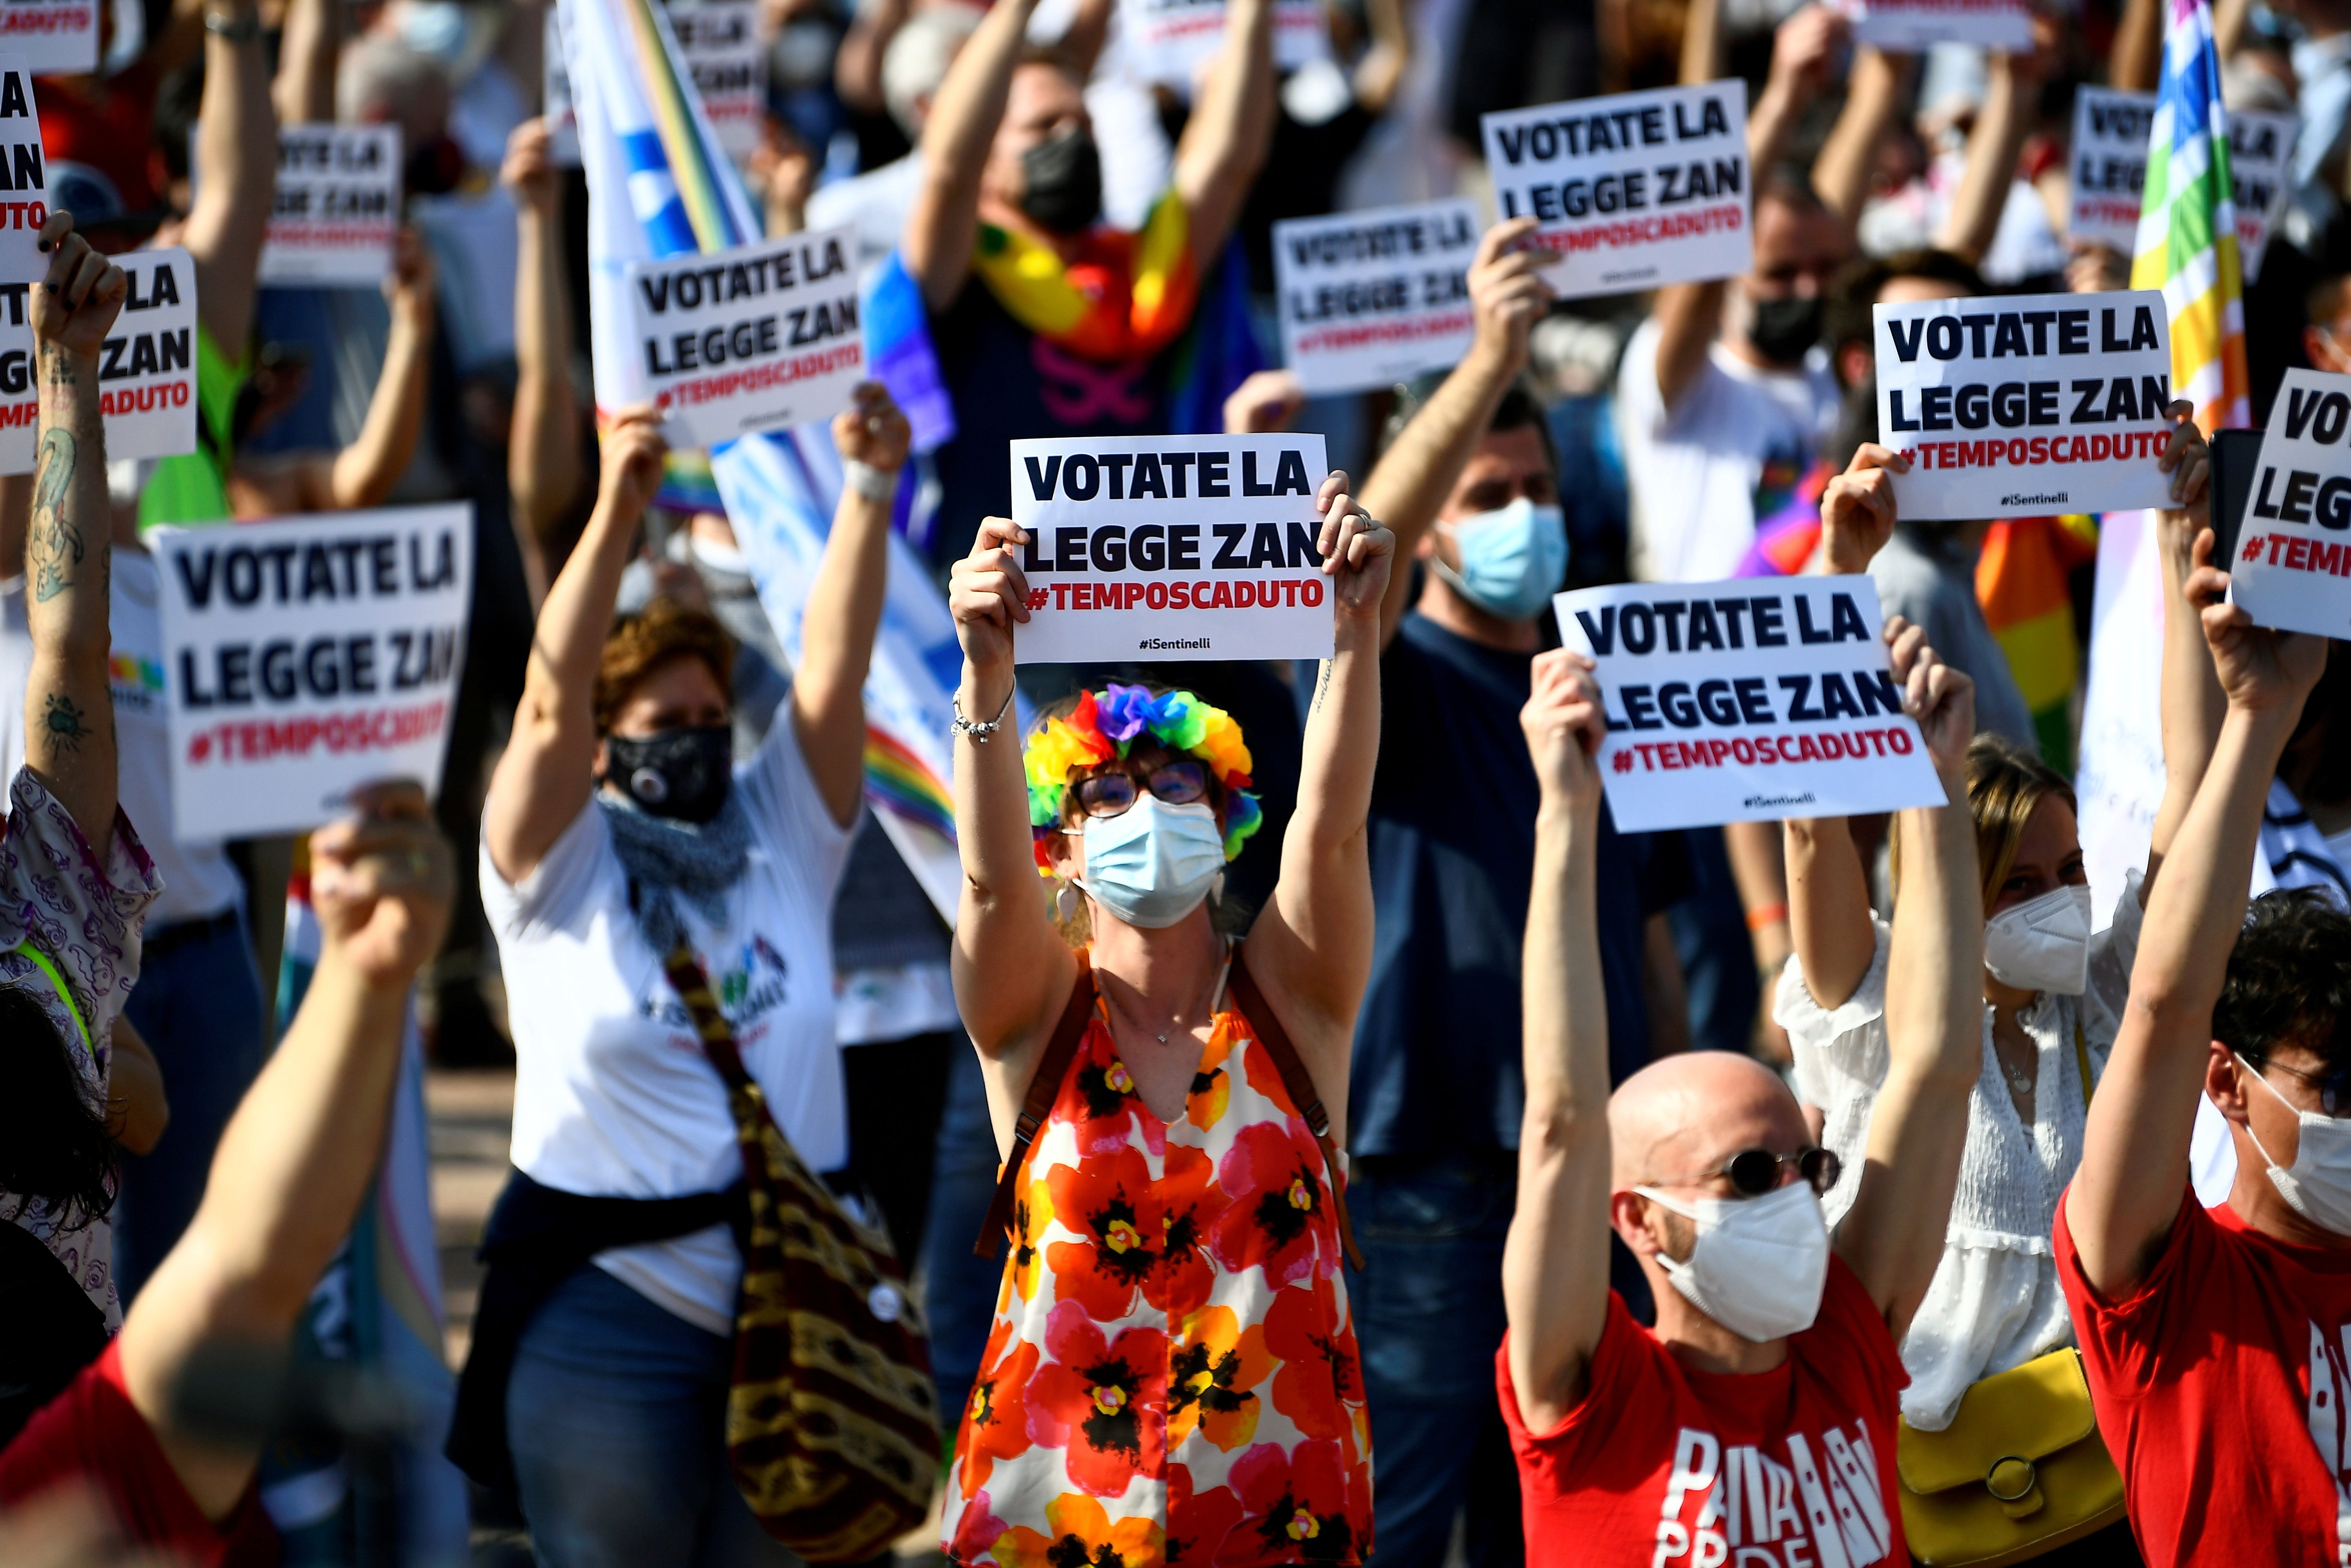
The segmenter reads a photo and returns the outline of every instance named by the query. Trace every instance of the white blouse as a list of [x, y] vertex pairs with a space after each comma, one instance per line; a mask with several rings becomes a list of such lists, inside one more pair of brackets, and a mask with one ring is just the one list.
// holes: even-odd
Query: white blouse
[[[1900, 1350], [1911, 1381], [1902, 1398], [1903, 1416], [1919, 1430], [1946, 1429], [1970, 1384], [2075, 1341], [2054, 1268], [2052, 1236], [2058, 1198], [2080, 1164], [2086, 1105], [2074, 1044], [2078, 1027], [2095, 1072], [2101, 1071], [2118, 1027], [2142, 920], [2138, 871], [2133, 870], [2109, 927], [2092, 938], [2086, 990], [2079, 998], [2043, 992], [2017, 1020], [2038, 1049], [2034, 1124], [2022, 1122], [1994, 1051], [1991, 1006], [1983, 1008], [1982, 1069], [1970, 1102], [1968, 1135], [1940, 1263]], [[1823, 1207], [1832, 1231], [1850, 1209], [1857, 1191], [1874, 1103], [1889, 1067], [1885, 1010], [1889, 927], [1875, 919], [1876, 947], [1868, 971], [1853, 995], [1835, 1009], [1823, 1009], [1807, 989], [1798, 961], [1791, 957], [1779, 981], [1773, 1017], [1791, 1036], [1798, 1097], [1824, 1112], [1823, 1144], [1840, 1155], [1844, 1170]]]

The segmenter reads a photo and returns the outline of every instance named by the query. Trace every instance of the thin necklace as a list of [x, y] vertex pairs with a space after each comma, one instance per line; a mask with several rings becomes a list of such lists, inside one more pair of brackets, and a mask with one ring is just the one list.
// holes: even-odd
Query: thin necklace
[[[1181, 1012], [1170, 1012], [1168, 1029], [1155, 1033], [1155, 1040], [1164, 1046], [1183, 1021]], [[1151, 1032], [1149, 1025], [1138, 1025], [1145, 1032]], [[1140, 990], [1135, 990], [1136, 997], [1140, 997]], [[1130, 991], [1136, 988], [1129, 987]]]

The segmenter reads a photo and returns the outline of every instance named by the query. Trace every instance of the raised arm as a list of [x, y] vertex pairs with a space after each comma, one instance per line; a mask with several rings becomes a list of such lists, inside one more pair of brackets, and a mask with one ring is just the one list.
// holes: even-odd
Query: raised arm
[[510, 883], [527, 876], [589, 801], [597, 742], [593, 715], [593, 684], [639, 521], [658, 484], [665, 448], [653, 411], [642, 407], [625, 412], [604, 437], [600, 496], [583, 535], [547, 596], [538, 619], [511, 738], [496, 769], [484, 808], [484, 844], [495, 867]]
[[291, 0], [285, 16], [272, 97], [278, 120], [283, 124], [331, 123], [336, 118], [334, 96], [337, 68], [341, 44], [342, 0]]
[[[1719, 329], [1726, 280], [1671, 285], [1656, 291], [1651, 308], [1661, 329], [1654, 368], [1663, 405], [1670, 412], [1696, 380]], [[1721, 77], [1720, 0], [1691, 0], [1686, 20], [1680, 74], [1681, 85], [1698, 85]], [[1763, 164], [1752, 159], [1757, 124], [1750, 118], [1750, 173], [1760, 173]], [[1779, 68], [1779, 45], [1775, 36], [1773, 69]]]
[[2110, 1303], [2131, 1295], [2158, 1256], [2187, 1192], [2189, 1139], [2209, 1062], [2212, 1013], [2244, 914], [2267, 791], [2306, 697], [2325, 666], [2325, 639], [2255, 628], [2243, 607], [2224, 603], [2229, 575], [2207, 564], [2191, 573], [2186, 594], [2198, 612], [2227, 706], [2213, 754], [2164, 861], [2159, 884], [2148, 899], [2123, 1019], [2089, 1113], [2081, 1166], [2065, 1197], [2065, 1216], [2088, 1285]]
[[1346, 475], [1328, 475], [1317, 500], [1324, 517], [1316, 540], [1334, 611], [1334, 654], [1322, 667], [1304, 727], [1297, 807], [1286, 831], [1277, 887], [1250, 931], [1251, 969], [1283, 1012], [1307, 1067], [1334, 1110], [1334, 1134], [1343, 1139], [1343, 1111], [1354, 1021], [1370, 973], [1374, 926], [1368, 854], [1368, 814], [1380, 733], [1380, 609], [1394, 562], [1395, 535], [1367, 515], [1345, 494]]
[[1750, 164], [1759, 176], [1784, 155], [1788, 141], [1811, 102], [1824, 86], [1834, 50], [1849, 31], [1845, 19], [1817, 0], [1812, 0], [1782, 21], [1775, 31], [1771, 65], [1764, 89], [1750, 109], [1748, 128]]
[[329, 474], [329, 491], [334, 508], [349, 510], [381, 506], [413, 460], [423, 426], [429, 387], [431, 341], [434, 325], [434, 262], [430, 249], [415, 227], [403, 225], [397, 237], [393, 274], [383, 285], [391, 305], [391, 329], [380, 376], [358, 438], [333, 457]]
[[2188, 597], [2187, 583], [2198, 568], [2208, 566], [2214, 543], [2210, 528], [2209, 450], [2192, 420], [2193, 405], [2179, 401], [2168, 410], [2178, 422], [2159, 462], [2172, 476], [2172, 496], [2182, 505], [2157, 513], [2158, 548], [2164, 579], [2164, 616], [2159, 710], [2166, 788], [2154, 821], [2145, 877], [2139, 892], [2143, 908], [2210, 761], [2227, 708], [2196, 606]]
[[879, 382], [858, 386], [853, 405], [832, 420], [832, 436], [845, 466], [846, 480], [810, 586], [802, 624], [800, 655], [791, 688], [792, 717], [803, 758], [831, 816], [844, 826], [853, 822], [862, 801], [865, 730], [862, 694], [883, 604], [893, 500], [910, 443], [909, 424]]
[[[1472, 348], [1375, 463], [1363, 487], [1362, 505], [1394, 531], [1398, 561], [1410, 559], [1486, 433], [1510, 385], [1526, 366], [1530, 331], [1552, 306], [1553, 292], [1539, 275], [1542, 254], [1517, 247], [1537, 226], [1533, 218], [1518, 218], [1497, 225], [1483, 235], [1467, 277], [1477, 329]], [[1381, 607], [1379, 639], [1381, 648], [1393, 639], [1408, 605], [1411, 572], [1395, 570], [1390, 575]]]
[[1814, 162], [1812, 174], [1814, 190], [1825, 207], [1850, 229], [1856, 225], [1868, 197], [1877, 151], [1900, 106], [1904, 61], [1865, 45], [1856, 49], [1848, 78], [1846, 100]]
[[885, 109], [883, 83], [883, 63], [889, 43], [912, 12], [911, 0], [860, 0], [837, 48], [834, 65], [835, 90], [843, 102], [866, 114], [878, 114]]
[[1191, 249], [1204, 274], [1218, 258], [1269, 152], [1278, 104], [1272, 61], [1272, 0], [1226, 0], [1224, 40], [1197, 95], [1175, 152], [1173, 183], [1187, 210]]
[[204, 74], [196, 152], [201, 177], [183, 235], [196, 274], [199, 326], [232, 362], [241, 361], [250, 336], [261, 249], [274, 201], [277, 138], [268, 66], [259, 35], [256, 0], [207, 0]]
[[1580, 1401], [1607, 1312], [1612, 1147], [1607, 1119], [1610, 1088], [1607, 1014], [1595, 930], [1596, 848], [1601, 783], [1593, 758], [1605, 733], [1604, 711], [1588, 659], [1565, 649], [1539, 654], [1521, 721], [1541, 783], [1531, 896], [1523, 949], [1523, 1053], [1525, 1089], [1516, 1206], [1507, 1239], [1502, 1269], [1512, 1389], [1529, 1430], [1549, 1430]]
[[246, 1490], [259, 1448], [198, 1440], [174, 1424], [174, 1391], [191, 1361], [208, 1342], [283, 1344], [346, 1235], [374, 1175], [399, 1065], [409, 985], [445, 929], [454, 881], [452, 852], [434, 828], [422, 789], [403, 783], [364, 789], [353, 798], [356, 816], [322, 830], [311, 839], [311, 895], [323, 931], [323, 948], [300, 1010], [223, 1134], [196, 1217], [134, 1302], [117, 1342], [127, 1391], [193, 1500], [214, 1521], [226, 1518]]
[[543, 602], [554, 573], [558, 546], [554, 533], [570, 514], [583, 473], [580, 410], [571, 377], [572, 349], [569, 296], [562, 242], [560, 176], [549, 160], [549, 133], [544, 120], [532, 119], [511, 134], [500, 177], [518, 208], [516, 298], [517, 380], [507, 456], [512, 515], [534, 604]]
[[26, 763], [67, 809], [103, 863], [110, 852], [118, 799], [117, 748], [110, 682], [110, 503], [107, 487], [99, 377], [100, 350], [127, 295], [126, 276], [72, 231], [72, 218], [60, 208], [42, 225], [39, 244], [51, 256], [46, 278], [28, 297], [36, 342], [38, 417], [33, 487], [26, 547], [26, 611], [33, 652], [25, 698]]
[[[1876, 948], [1865, 873], [1846, 818], [1785, 821], [1783, 838], [1790, 934], [1809, 991], [1823, 1009], [1834, 1009], [1852, 996], [1867, 973]], [[1823, 569], [1829, 575], [1863, 574], [1891, 535], [1896, 510], [1890, 472], [1907, 471], [1907, 460], [1882, 445], [1864, 444], [1843, 474], [1832, 480], [1823, 497]]]
[[955, 58], [936, 93], [922, 135], [923, 180], [908, 214], [900, 246], [901, 257], [935, 312], [951, 307], [967, 277], [977, 236], [980, 178], [1007, 105], [1011, 77], [1025, 47], [1025, 30], [1038, 0], [1001, 0], [992, 6]]
[[1939, 1264], [1967, 1134], [1970, 1098], [1981, 1071], [1983, 910], [1965, 774], [1965, 754], [1974, 730], [1972, 683], [1925, 646], [1923, 631], [1894, 616], [1886, 623], [1896, 678], [1904, 684], [1904, 711], [1917, 719], [1949, 803], [1901, 811], [1896, 818], [1900, 869], [1887, 972], [1888, 1068], [1871, 1118], [1863, 1174], [1852, 1208], [1838, 1228], [1834, 1245], [1901, 1339]]
[[1987, 92], [1970, 133], [1963, 172], [1937, 238], [1938, 246], [1973, 263], [1980, 261], [1992, 244], [2014, 183], [2018, 156], [2034, 106], [2039, 82], [2029, 57], [1995, 52], [1989, 58]]

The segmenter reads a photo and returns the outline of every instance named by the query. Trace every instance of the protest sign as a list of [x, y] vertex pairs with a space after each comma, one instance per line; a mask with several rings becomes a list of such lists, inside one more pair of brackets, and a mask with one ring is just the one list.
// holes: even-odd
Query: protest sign
[[1915, 720], [1905, 716], [1881, 634], [1882, 614], [1873, 580], [1865, 576], [1738, 580], [1703, 584], [1627, 584], [1561, 593], [1554, 600], [1563, 642], [1594, 659], [1609, 730], [1597, 759], [1614, 823], [1621, 831], [1661, 831], [1740, 821], [1845, 815], [1947, 802]]
[[2241, 277], [2248, 286], [2258, 279], [2271, 233], [2283, 217], [2294, 185], [2290, 162], [2299, 125], [2295, 115], [2234, 110], [2229, 116], [2232, 194], [2239, 232]]
[[472, 507], [460, 504], [289, 517], [239, 527], [158, 528], [146, 536], [158, 559], [175, 834], [181, 838], [260, 835], [307, 830], [341, 811], [353, 787], [377, 779], [412, 777], [437, 794], [465, 642], [473, 565]]
[[2351, 377], [2296, 368], [2286, 371], [2260, 451], [2233, 560], [2221, 563], [2231, 571], [2230, 600], [2245, 607], [2258, 625], [2341, 638], [2351, 637]]
[[667, 12], [681, 56], [701, 98], [705, 112], [721, 146], [731, 159], [741, 161], [762, 142], [767, 105], [767, 51], [758, 26], [758, 0], [670, 0]]
[[[193, 266], [188, 251], [177, 248], [126, 253], [116, 260], [125, 272], [128, 289], [121, 313], [103, 346], [99, 365], [101, 417], [109, 459], [164, 457], [195, 451], [197, 402], [193, 353], [196, 300]], [[35, 468], [37, 405], [34, 342], [27, 314], [29, 284], [0, 282], [0, 474], [27, 474]]]
[[2156, 465], [2168, 434], [2170, 360], [2164, 296], [2154, 290], [1949, 299], [1874, 308], [1880, 440], [1909, 458], [1913, 467], [1891, 479], [1901, 517], [1913, 520], [1969, 519], [2168, 506], [2168, 480]]
[[1275, 223], [1272, 238], [1286, 363], [1310, 395], [1343, 394], [1386, 387], [1427, 370], [1449, 368], [1463, 359], [1476, 334], [1465, 272], [1478, 246], [1481, 227], [1474, 202], [1447, 200]]
[[2076, 92], [2072, 152], [2074, 197], [2069, 235], [2077, 244], [2106, 246], [2127, 257], [2134, 254], [2157, 95], [2116, 90], [2084, 85]]
[[294, 124], [280, 126], [275, 202], [261, 256], [259, 278], [264, 285], [376, 287], [389, 271], [401, 215], [402, 136], [398, 125]]
[[1030, 536], [1019, 557], [1028, 581], [1029, 619], [1014, 632], [1017, 663], [1331, 657], [1333, 646], [1333, 610], [1317, 547], [1320, 521], [1314, 496], [1328, 469], [1321, 434], [1019, 439], [1009, 443], [1014, 518]]
[[628, 265], [623, 284], [632, 336], [651, 398], [665, 413], [664, 434], [674, 446], [712, 447], [747, 434], [826, 419], [850, 404], [852, 390], [865, 375], [852, 229], [806, 232], [727, 250]]
[[99, 0], [0, 0], [0, 47], [5, 47], [5, 57], [32, 75], [72, 75], [96, 72], [99, 63]]
[[1609, 96], [1485, 115], [1480, 120], [1500, 218], [1532, 216], [1541, 225], [1531, 243], [1559, 256], [1544, 277], [1562, 297], [1617, 292], [1738, 276], [1752, 263], [1745, 83], [1732, 80]]
[[1855, 41], [1890, 52], [1916, 53], [1938, 43], [1952, 43], [2012, 54], [2031, 53], [2032, 42], [2029, 10], [2020, 0], [1855, 0], [1839, 7], [1851, 19]]
[[[0, 54], [0, 285], [27, 285], [45, 277], [49, 259], [38, 248], [37, 232], [47, 219], [46, 167], [32, 77], [22, 57]], [[23, 335], [21, 346], [30, 348], [29, 333]]]
[[[1121, 0], [1120, 45], [1131, 68], [1144, 82], [1164, 83], [1189, 91], [1200, 71], [1223, 47], [1226, 0]], [[1332, 55], [1328, 26], [1320, 0], [1272, 0], [1272, 22], [1276, 69], [1285, 72]]]

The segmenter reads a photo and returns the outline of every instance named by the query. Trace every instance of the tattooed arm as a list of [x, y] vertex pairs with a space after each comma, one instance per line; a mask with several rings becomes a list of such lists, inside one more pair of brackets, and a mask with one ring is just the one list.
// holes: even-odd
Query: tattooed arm
[[35, 652], [26, 695], [26, 763], [73, 817], [102, 861], [110, 852], [118, 794], [116, 743], [109, 684], [110, 498], [107, 491], [98, 380], [99, 352], [126, 296], [125, 275], [73, 232], [71, 217], [60, 210], [43, 225], [40, 243], [50, 257], [47, 277], [31, 293], [30, 308], [37, 353], [38, 419], [32, 505], [26, 549], [26, 612]]

